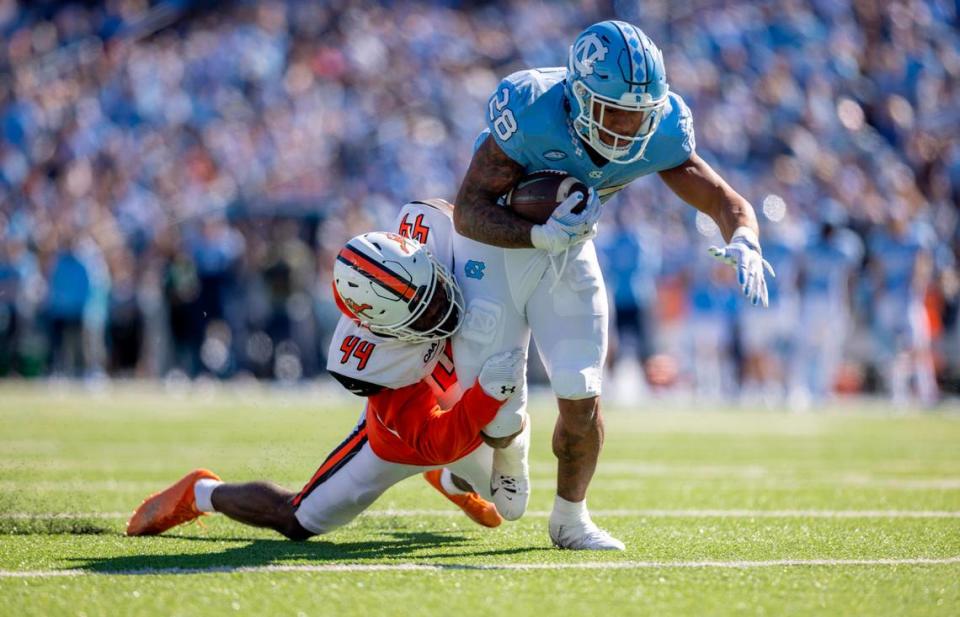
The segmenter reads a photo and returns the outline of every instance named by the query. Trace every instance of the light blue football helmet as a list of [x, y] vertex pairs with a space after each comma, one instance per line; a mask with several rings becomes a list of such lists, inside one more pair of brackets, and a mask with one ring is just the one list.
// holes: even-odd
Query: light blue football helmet
[[[577, 37], [569, 52], [566, 92], [570, 105], [569, 117], [575, 129], [588, 144], [601, 155], [612, 162], [624, 164], [640, 160], [662, 117], [669, 90], [661, 51], [641, 30], [630, 24], [620, 21], [603, 21], [590, 26]], [[608, 108], [643, 114], [639, 130], [633, 135], [624, 135], [604, 127], [604, 115]]]

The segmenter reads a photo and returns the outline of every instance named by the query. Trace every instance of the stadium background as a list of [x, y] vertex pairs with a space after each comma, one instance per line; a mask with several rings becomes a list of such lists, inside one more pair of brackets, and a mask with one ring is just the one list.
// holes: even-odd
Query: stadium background
[[[405, 200], [438, 196], [453, 200], [487, 103], [499, 78], [519, 68], [564, 65], [568, 46], [585, 24], [614, 15], [640, 25], [664, 51], [669, 83], [692, 108], [699, 152], [758, 208], [764, 244], [787, 246], [780, 277], [771, 282], [776, 310], [764, 336], [748, 345], [742, 325], [759, 314], [740, 299], [726, 272], [711, 262], [704, 248], [720, 241], [714, 228], [652, 178], [636, 182], [609, 203], [601, 228], [606, 278], [621, 320], [649, 336], [612, 332], [621, 359], [641, 355], [654, 388], [715, 398], [810, 399], [809, 369], [817, 362], [805, 346], [807, 282], [804, 257], [825, 226], [852, 230], [849, 301], [850, 319], [836, 382], [845, 391], [888, 392], [887, 370], [903, 337], [880, 324], [876, 308], [890, 292], [875, 275], [881, 245], [873, 238], [890, 224], [906, 223], [925, 242], [930, 268], [918, 268], [912, 282], [932, 333], [931, 354], [944, 391], [957, 390], [960, 352], [957, 209], [960, 192], [960, 3], [948, 0], [881, 2], [722, 1], [529, 3], [447, 2], [16, 2], [0, 0], [0, 376], [101, 378], [261, 378], [293, 383], [322, 376], [328, 338], [338, 314], [328, 295], [333, 253], [354, 233], [387, 227]], [[846, 318], [840, 310], [828, 327], [840, 337]], [[777, 367], [757, 383], [757, 366]]]

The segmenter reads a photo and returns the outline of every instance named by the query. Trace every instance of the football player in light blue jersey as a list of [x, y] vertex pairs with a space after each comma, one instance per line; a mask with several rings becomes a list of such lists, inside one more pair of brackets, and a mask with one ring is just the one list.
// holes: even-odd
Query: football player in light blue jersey
[[[576, 549], [622, 549], [624, 544], [597, 527], [590, 518], [584, 499], [602, 446], [603, 428], [598, 401], [607, 334], [607, 298], [593, 242], [601, 203], [636, 178], [656, 172], [678, 196], [716, 220], [728, 244], [710, 252], [736, 269], [742, 290], [755, 303], [767, 304], [766, 284], [754, 209], [696, 154], [692, 115], [680, 96], [669, 89], [661, 51], [635, 26], [619, 21], [604, 21], [586, 28], [571, 45], [567, 68], [532, 69], [511, 74], [498, 85], [484, 111], [489, 126], [480, 138], [457, 197], [455, 210], [457, 275], [469, 306], [464, 327], [452, 344], [460, 383], [472, 383], [490, 349], [526, 348], [532, 331], [556, 396], [560, 412], [552, 444], [558, 460], [557, 494], [549, 524], [550, 538], [558, 547]], [[484, 431], [494, 444], [502, 447], [495, 458], [494, 498], [503, 517], [513, 519], [524, 513], [529, 489], [526, 464], [527, 431], [512, 439], [525, 425], [525, 396], [517, 396]], [[543, 225], [533, 224], [497, 203], [525, 174], [542, 169], [563, 170], [590, 186], [588, 204], [579, 214], [572, 211], [584, 196], [572, 194]]]
[[875, 298], [875, 320], [876, 336], [885, 377], [895, 404], [904, 405], [909, 401], [910, 381], [913, 376], [918, 401], [927, 407], [935, 404], [938, 394], [932, 358], [930, 326], [924, 305], [924, 298], [933, 273], [934, 234], [930, 228], [918, 222], [909, 222], [903, 212], [892, 212], [886, 227], [877, 229], [868, 240], [871, 258]]
[[806, 389], [807, 398], [816, 404], [830, 397], [841, 361], [851, 323], [850, 301], [852, 296], [852, 280], [863, 258], [863, 244], [856, 234], [842, 226], [842, 219], [829, 219], [823, 222], [805, 247], [801, 261], [802, 281], [801, 322], [800, 358], [801, 382]]

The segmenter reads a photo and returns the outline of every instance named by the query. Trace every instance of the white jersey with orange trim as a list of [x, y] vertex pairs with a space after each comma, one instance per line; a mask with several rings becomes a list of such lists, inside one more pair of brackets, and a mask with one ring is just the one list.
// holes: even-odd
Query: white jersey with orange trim
[[[503, 402], [488, 396], [478, 384], [462, 391], [453, 364], [450, 340], [422, 343], [405, 342], [376, 335], [349, 317], [347, 307], [341, 307], [345, 312], [336, 329], [328, 356], [327, 370], [350, 390], [369, 398], [355, 430], [330, 454], [294, 500], [295, 515], [301, 526], [314, 533], [326, 533], [350, 522], [390, 487], [405, 478], [442, 466], [466, 481], [485, 499], [491, 499], [492, 448], [482, 443], [479, 430], [495, 416]], [[441, 264], [453, 270], [453, 240], [452, 205], [439, 199], [405, 204], [397, 217], [396, 230], [400, 235], [420, 241]]]
[[[398, 389], [426, 379], [443, 408], [448, 408], [463, 395], [453, 368], [452, 354], [446, 341], [412, 343], [376, 335], [345, 315], [340, 318], [331, 341], [327, 363], [327, 370], [355, 394], [364, 395], [381, 388]], [[400, 235], [417, 240], [427, 248], [438, 262], [453, 271], [453, 236], [452, 205], [440, 198], [407, 203], [398, 214], [395, 228]]]

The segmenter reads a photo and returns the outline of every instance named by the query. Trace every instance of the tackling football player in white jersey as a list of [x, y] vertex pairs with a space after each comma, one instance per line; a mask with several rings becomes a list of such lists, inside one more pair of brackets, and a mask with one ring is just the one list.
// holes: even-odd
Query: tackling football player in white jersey
[[410, 476], [422, 473], [431, 484], [479, 524], [494, 528], [503, 520], [490, 500], [492, 452], [482, 439], [479, 429], [493, 418], [503, 403], [520, 390], [524, 373], [523, 354], [518, 350], [494, 355], [485, 362], [475, 383], [461, 391], [450, 358], [448, 339], [460, 326], [463, 316], [461, 293], [450, 272], [452, 223], [447, 202], [431, 200], [406, 205], [400, 213], [400, 234], [373, 232], [352, 238], [338, 254], [332, 291], [343, 313], [332, 341], [328, 364], [331, 374], [351, 391], [367, 398], [367, 405], [353, 431], [326, 459], [303, 489], [296, 493], [266, 482], [224, 484], [216, 474], [204, 469], [195, 470], [169, 488], [146, 499], [128, 522], [127, 535], [154, 535], [208, 513], [217, 511], [245, 524], [271, 528], [294, 540], [331, 531], [351, 521], [391, 486]]
[[[728, 244], [711, 253], [737, 270], [742, 291], [755, 303], [767, 304], [764, 271], [772, 272], [762, 257], [754, 208], [697, 155], [691, 114], [681, 97], [668, 88], [662, 53], [641, 30], [622, 21], [604, 21], [588, 27], [571, 45], [567, 67], [524, 70], [509, 76], [498, 85], [485, 110], [489, 128], [481, 135], [457, 197], [455, 211], [457, 268], [467, 304], [466, 324], [452, 345], [460, 378], [468, 384], [481, 368], [475, 358], [518, 346], [526, 349], [532, 331], [558, 401], [559, 413], [552, 446], [558, 461], [557, 493], [549, 524], [550, 537], [558, 547], [577, 549], [623, 549], [622, 543], [597, 527], [590, 518], [585, 499], [603, 441], [603, 424], [599, 404], [602, 364], [606, 352], [608, 311], [603, 279], [592, 242], [600, 212], [600, 203], [640, 176], [656, 173], [677, 195], [715, 220]], [[589, 205], [579, 214], [572, 212], [583, 196], [576, 193], [558, 207], [546, 224], [537, 225], [500, 206], [497, 200], [529, 173], [544, 169], [563, 170], [591, 187]], [[496, 451], [494, 472], [510, 480], [522, 502], [527, 489], [525, 446], [521, 444]], [[484, 433], [491, 437], [504, 439], [522, 426], [525, 396], [511, 400]]]

